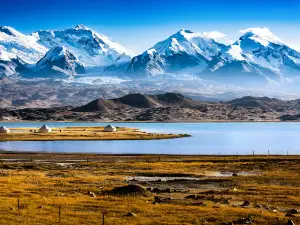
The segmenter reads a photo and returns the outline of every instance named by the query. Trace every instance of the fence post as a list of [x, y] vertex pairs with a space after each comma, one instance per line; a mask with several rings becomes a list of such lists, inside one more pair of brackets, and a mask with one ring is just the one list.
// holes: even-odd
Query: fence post
[[59, 219], [58, 217], [59, 224], [61, 221], [61, 205], [59, 205], [58, 215]]
[[102, 225], [105, 225], [105, 214], [107, 214], [107, 212], [108, 211], [104, 210], [102, 212]]
[[18, 200], [17, 204], [18, 210], [18, 215], [20, 215], [20, 199], [18, 195]]

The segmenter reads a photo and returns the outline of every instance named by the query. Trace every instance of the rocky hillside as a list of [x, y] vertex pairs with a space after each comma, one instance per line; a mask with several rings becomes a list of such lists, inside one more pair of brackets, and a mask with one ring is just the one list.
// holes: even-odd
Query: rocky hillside
[[[155, 95], [145, 95], [137, 93], [126, 95], [120, 98], [108, 99], [98, 99], [79, 107], [73, 107], [31, 108], [15, 110], [4, 109], [0, 110], [0, 120], [41, 120], [66, 121], [70, 120], [75, 121], [162, 121], [175, 122], [179, 121], [183, 122], [206, 121], [280, 121], [299, 120], [300, 100], [284, 101], [265, 97], [259, 98], [250, 96], [222, 103], [213, 103], [197, 101], [176, 93], [170, 93]], [[1, 105], [8, 105], [12, 103], [1, 101]]]
[[170, 93], [155, 95], [145, 95], [137, 93], [126, 95], [120, 98], [110, 99], [108, 100], [100, 98], [80, 107], [74, 109], [74, 111], [81, 112], [93, 112], [97, 111], [102, 112], [107, 112], [108, 110], [112, 110], [126, 108], [130, 107], [135, 108], [155, 108], [175, 106], [194, 106], [201, 105], [201, 102], [195, 101], [180, 94], [176, 93]]
[[259, 97], [245, 96], [246, 97], [238, 98], [228, 102], [230, 104], [233, 106], [249, 107], [262, 108], [266, 110], [271, 110], [284, 112], [285, 111], [300, 111], [300, 99], [295, 100], [285, 101], [274, 98], [263, 97]]

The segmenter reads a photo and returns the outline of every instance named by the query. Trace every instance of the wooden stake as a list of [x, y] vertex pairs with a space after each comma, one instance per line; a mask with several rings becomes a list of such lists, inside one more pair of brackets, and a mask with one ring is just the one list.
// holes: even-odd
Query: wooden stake
[[18, 211], [18, 215], [20, 215], [20, 199], [18, 195], [18, 205], [17, 203]]
[[58, 218], [59, 216], [58, 220], [59, 218], [59, 224], [61, 221], [61, 206], [59, 204]]

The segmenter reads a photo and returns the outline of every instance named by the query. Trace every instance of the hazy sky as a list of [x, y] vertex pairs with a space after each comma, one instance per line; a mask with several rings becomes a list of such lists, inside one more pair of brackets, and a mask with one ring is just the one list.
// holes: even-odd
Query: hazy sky
[[199, 0], [88, 0], [0, 0], [0, 25], [9, 25], [22, 32], [29, 33], [42, 29], [62, 29], [73, 27], [78, 24], [82, 24], [108, 36], [126, 47], [135, 53], [139, 53], [151, 47], [157, 42], [162, 40], [182, 28], [191, 30], [197, 32], [205, 32], [218, 31], [226, 34], [229, 40], [236, 40], [239, 36], [239, 30], [254, 27], [267, 27], [276, 35], [284, 41], [294, 47], [300, 49], [300, 0], [290, 0], [281, 1], [271, 0], [254, 0], [250, 1], [234, 0], [208, 0], [210, 1]]

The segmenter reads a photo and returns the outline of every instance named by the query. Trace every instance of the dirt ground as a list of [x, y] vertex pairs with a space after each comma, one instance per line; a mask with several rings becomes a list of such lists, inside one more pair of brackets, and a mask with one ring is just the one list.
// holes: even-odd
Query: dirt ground
[[288, 220], [292, 220], [294, 224], [300, 224], [300, 156], [182, 156], [160, 155], [93, 155], [89, 154], [1, 153], [0, 158], [0, 224], [60, 224], [83, 224], [102, 224], [104, 215], [104, 224], [127, 224], [132, 225], [149, 224], [225, 224], [288, 224]]

